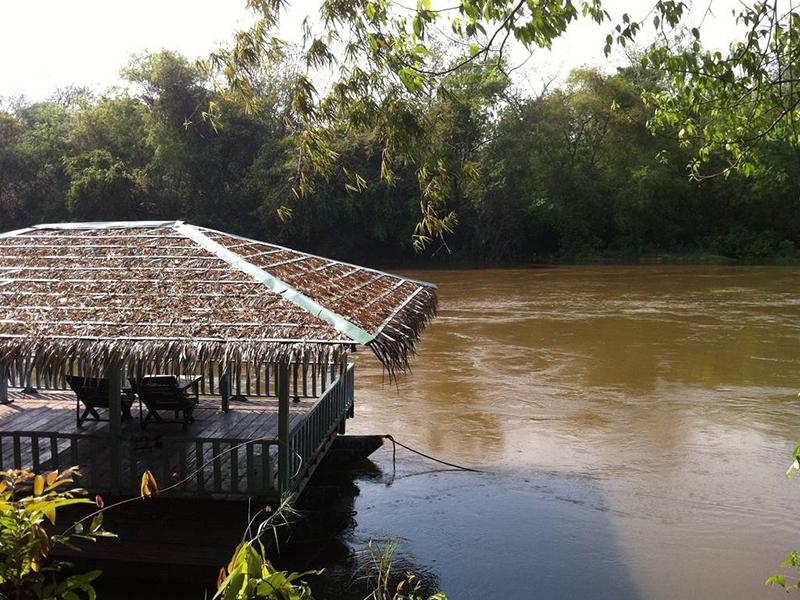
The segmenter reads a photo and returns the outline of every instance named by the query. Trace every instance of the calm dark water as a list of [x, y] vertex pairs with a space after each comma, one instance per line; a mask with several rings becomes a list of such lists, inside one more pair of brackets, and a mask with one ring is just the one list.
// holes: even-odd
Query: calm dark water
[[413, 372], [396, 385], [385, 382], [379, 367], [365, 352], [358, 355], [356, 419], [350, 423], [350, 433], [391, 433], [400, 441], [441, 458], [487, 471], [483, 473], [449, 472], [399, 448], [397, 470], [393, 475], [390, 447], [374, 455], [375, 467], [355, 476], [352, 522], [336, 539], [306, 544], [298, 551], [307, 563], [329, 567], [320, 588], [337, 596], [359, 572], [351, 553], [371, 540], [398, 539], [398, 566], [414, 569], [455, 599], [484, 598], [780, 598], [782, 593], [761, 585], [791, 547], [800, 545], [795, 517], [800, 485], [784, 478], [790, 452], [800, 435], [800, 268], [645, 267], [572, 267], [517, 270], [433, 271], [410, 273], [440, 285], [440, 316], [426, 332]]

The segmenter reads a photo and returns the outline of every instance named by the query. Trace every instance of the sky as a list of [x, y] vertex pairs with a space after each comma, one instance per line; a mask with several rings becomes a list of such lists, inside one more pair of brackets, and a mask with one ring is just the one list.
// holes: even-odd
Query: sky
[[[0, 0], [0, 97], [24, 97], [30, 100], [45, 99], [58, 89], [70, 86], [84, 86], [99, 91], [120, 84], [119, 72], [134, 53], [166, 49], [179, 51], [191, 59], [204, 57], [231, 38], [234, 32], [247, 26], [252, 20], [243, 0], [139, 0], [133, 3], [114, 0]], [[624, 62], [624, 54], [617, 49], [609, 62], [603, 55], [603, 43], [610, 26], [598, 26], [589, 22], [580, 22], [571, 27], [563, 39], [557, 40], [551, 51], [542, 50], [535, 52], [518, 74], [518, 85], [535, 89], [549, 79], [563, 80], [572, 68], [589, 65], [608, 69]], [[702, 29], [704, 42], [713, 47], [726, 47], [734, 28], [730, 13], [737, 0], [713, 0], [712, 13], [707, 16]], [[300, 21], [306, 12], [314, 13], [317, 0], [295, 0], [281, 33], [287, 40], [298, 39]], [[614, 17], [626, 11], [636, 14], [651, 3], [640, 0], [606, 0], [605, 5]], [[707, 12], [708, 0], [697, 0], [691, 19], [696, 23]], [[528, 55], [517, 51], [514, 56], [520, 61]]]

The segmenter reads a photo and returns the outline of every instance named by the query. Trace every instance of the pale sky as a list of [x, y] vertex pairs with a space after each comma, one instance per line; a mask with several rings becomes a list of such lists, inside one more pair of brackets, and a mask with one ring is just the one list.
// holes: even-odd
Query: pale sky
[[[29, 101], [47, 98], [57, 89], [71, 85], [86, 86], [98, 91], [119, 84], [119, 71], [133, 53], [166, 49], [179, 51], [191, 59], [202, 57], [230, 39], [235, 31], [246, 26], [252, 19], [243, 0], [139, 0], [135, 2], [122, 2], [118, 0], [0, 0], [0, 97], [24, 95]], [[536, 87], [541, 81], [557, 76], [564, 77], [572, 68], [585, 65], [610, 66], [602, 53], [603, 41], [611, 26], [583, 22], [572, 26], [564, 38], [556, 42], [552, 51], [537, 51], [520, 72], [520, 85]], [[733, 22], [729, 15], [736, 0], [713, 0], [713, 15], [707, 17], [702, 29], [704, 42], [715, 47], [727, 45]], [[283, 36], [289, 39], [298, 39], [300, 17], [307, 12], [314, 13], [317, 0], [295, 0]], [[613, 16], [629, 10], [633, 15], [652, 3], [639, 0], [606, 0], [605, 4]], [[708, 0], [696, 1], [693, 19], [696, 23], [706, 11]], [[623, 63], [622, 54], [616, 50], [610, 65]]]

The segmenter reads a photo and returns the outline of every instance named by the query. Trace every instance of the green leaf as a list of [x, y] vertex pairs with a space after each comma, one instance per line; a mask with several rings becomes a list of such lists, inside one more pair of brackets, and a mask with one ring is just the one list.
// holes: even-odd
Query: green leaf
[[104, 513], [100, 512], [94, 516], [91, 523], [90, 529], [93, 533], [98, 531], [102, 527], [103, 521], [103, 514]]
[[784, 575], [776, 574], [767, 578], [764, 582], [765, 585], [777, 585], [786, 588], [786, 578]]
[[421, 18], [418, 15], [414, 17], [412, 22], [414, 34], [418, 37], [422, 37], [424, 32], [424, 26]]
[[405, 67], [398, 71], [398, 75], [405, 88], [410, 92], [415, 93], [421, 89], [421, 79], [414, 70], [408, 67]]

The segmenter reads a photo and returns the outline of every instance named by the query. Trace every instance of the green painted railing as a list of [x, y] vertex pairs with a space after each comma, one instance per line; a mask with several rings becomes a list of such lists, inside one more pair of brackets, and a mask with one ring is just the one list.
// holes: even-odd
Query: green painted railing
[[354, 395], [354, 365], [348, 364], [339, 374], [300, 422], [292, 428], [289, 438], [289, 471], [291, 482], [287, 489], [297, 490], [303, 483], [306, 477], [316, 465], [316, 461], [321, 458], [323, 447], [330, 442], [341, 423], [346, 419], [353, 405]]
[[0, 469], [24, 469], [36, 472], [60, 469], [78, 465], [83, 465], [81, 486], [93, 488], [101, 484], [103, 467], [110, 474], [107, 464], [102, 463], [103, 450], [108, 448], [108, 435], [70, 434], [56, 432], [34, 431], [0, 431]]
[[[122, 460], [118, 472], [119, 494], [134, 495], [139, 493], [140, 479], [145, 470], [151, 470], [161, 489], [174, 486], [169, 492], [170, 496], [197, 497], [214, 495], [233, 498], [242, 497], [277, 497], [277, 440], [253, 440], [220, 438], [148, 437], [120, 439]], [[80, 485], [96, 493], [112, 493], [112, 465], [109, 436], [105, 434], [74, 434], [26, 431], [0, 432], [0, 470], [16, 468], [40, 472], [78, 465], [82, 474]]]
[[278, 445], [277, 440], [248, 440], [244, 439], [169, 437], [164, 436], [156, 440], [147, 437], [126, 439], [123, 454], [123, 481], [127, 480], [132, 489], [138, 490], [139, 478], [146, 469], [153, 473], [162, 489], [174, 486], [169, 495], [188, 496], [220, 495], [228, 497], [277, 496], [277, 476], [276, 461]]
[[52, 431], [0, 431], [0, 469], [25, 469], [37, 472], [48, 470], [61, 469], [77, 465], [86, 464], [87, 472], [81, 483], [85, 488], [98, 482], [91, 475], [98, 476], [98, 469], [94, 468], [102, 449], [108, 446], [107, 437], [103, 435], [71, 434]]

